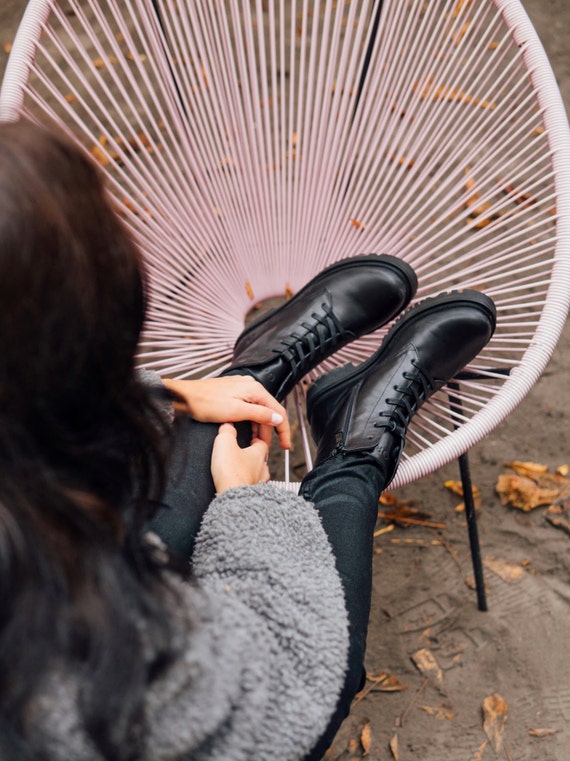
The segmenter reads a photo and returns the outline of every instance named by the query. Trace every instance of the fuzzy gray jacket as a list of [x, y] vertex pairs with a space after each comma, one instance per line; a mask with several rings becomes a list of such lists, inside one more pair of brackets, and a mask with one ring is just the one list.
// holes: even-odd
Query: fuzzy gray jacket
[[[292, 761], [303, 758], [323, 732], [335, 707], [344, 677], [348, 644], [348, 626], [341, 584], [330, 547], [315, 508], [298, 496], [269, 485], [234, 488], [215, 498], [205, 515], [192, 560], [196, 585], [172, 579], [182, 597], [179, 606], [169, 608], [181, 657], [148, 691], [146, 710], [148, 736], [143, 761]], [[102, 761], [81, 727], [76, 704], [79, 675], [62, 670], [51, 679], [37, 703], [37, 727], [43, 751], [54, 761]]]

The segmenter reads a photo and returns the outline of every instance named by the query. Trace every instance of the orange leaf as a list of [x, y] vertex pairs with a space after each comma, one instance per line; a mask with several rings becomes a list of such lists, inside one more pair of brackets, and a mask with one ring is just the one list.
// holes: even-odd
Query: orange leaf
[[508, 706], [504, 699], [497, 693], [494, 693], [484, 699], [482, 704], [484, 720], [483, 724], [483, 728], [497, 755], [500, 751], [503, 744], [503, 738], [508, 712]]
[[438, 720], [450, 720], [456, 717], [456, 714], [451, 710], [449, 706], [441, 705], [435, 706], [420, 705], [419, 708], [421, 709]]
[[389, 743], [390, 750], [395, 761], [399, 761], [398, 738], [396, 733], [391, 739]]
[[455, 46], [458, 46], [460, 44], [471, 25], [471, 21], [466, 21], [462, 26], [458, 33], [455, 35], [454, 42]]
[[432, 652], [426, 648], [423, 648], [413, 653], [411, 657], [414, 663], [420, 672], [438, 686], [443, 686], [443, 673], [436, 660]]
[[560, 489], [546, 488], [539, 487], [532, 479], [521, 476], [508, 474], [503, 474], [499, 476], [495, 489], [503, 505], [509, 505], [525, 512], [529, 512], [535, 508], [553, 503], [560, 494]]
[[505, 467], [511, 468], [520, 475], [524, 476], [533, 477], [538, 474], [542, 475], [548, 472], [548, 466], [543, 464], [526, 461], [513, 461], [504, 463]]
[[374, 683], [374, 690], [384, 692], [395, 692], [407, 690], [409, 688], [401, 682], [393, 675], [388, 672], [383, 671], [376, 675], [367, 674], [367, 680]]
[[[463, 497], [463, 486], [461, 481], [448, 480], [444, 482], [444, 486], [453, 493], [459, 496]], [[472, 488], [474, 497], [476, 498], [480, 496], [480, 491], [477, 486], [473, 485]]]
[[361, 732], [360, 739], [363, 751], [363, 756], [368, 755], [370, 751], [372, 738], [371, 737], [371, 732], [370, 721], [365, 718], [363, 727]]
[[540, 738], [545, 737], [551, 736], [557, 733], [558, 730], [550, 728], [539, 728], [535, 729], [529, 729], [527, 733], [531, 736]]
[[525, 572], [522, 566], [504, 561], [491, 558], [484, 558], [483, 561], [484, 566], [493, 572], [506, 582], [511, 582], [518, 581], [523, 578]]

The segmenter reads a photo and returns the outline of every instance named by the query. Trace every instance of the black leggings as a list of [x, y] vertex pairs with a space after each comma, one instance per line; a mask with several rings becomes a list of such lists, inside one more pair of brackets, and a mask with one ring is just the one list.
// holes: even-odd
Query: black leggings
[[[336, 560], [336, 565], [343, 584], [348, 614], [350, 639], [348, 666], [344, 687], [329, 726], [305, 761], [321, 759], [349, 711], [352, 700], [365, 681], [364, 657], [371, 596], [373, 535], [378, 509], [378, 498], [383, 488], [382, 476], [373, 459], [365, 454], [349, 454], [332, 458], [313, 469], [302, 482], [299, 494], [314, 504], [320, 515]], [[173, 551], [190, 558], [202, 517], [215, 494], [210, 468], [211, 451], [219, 425], [199, 423], [185, 416], [175, 420], [175, 444], [164, 501], [165, 507], [160, 510], [150, 526]]]

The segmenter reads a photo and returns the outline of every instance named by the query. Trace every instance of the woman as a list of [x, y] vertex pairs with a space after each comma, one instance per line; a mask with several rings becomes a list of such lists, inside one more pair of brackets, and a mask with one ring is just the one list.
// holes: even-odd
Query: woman
[[[0, 126], [0, 417], [0, 585], [0, 757], [4, 760], [84, 761], [146, 759], [262, 760], [317, 759], [324, 753], [361, 683], [370, 594], [371, 551], [378, 496], [395, 473], [410, 417], [431, 394], [480, 351], [495, 327], [492, 302], [477, 293], [450, 294], [413, 308], [399, 321], [370, 361], [326, 375], [309, 393], [308, 413], [318, 448], [317, 465], [301, 485], [301, 498], [266, 485], [269, 432], [276, 427], [282, 446], [289, 447], [290, 431], [279, 398], [311, 367], [342, 344], [392, 318], [410, 299], [416, 284], [412, 273], [388, 257], [364, 257], [321, 274], [284, 308], [239, 338], [231, 373], [214, 381], [170, 382], [136, 371], [134, 356], [145, 312], [145, 286], [141, 255], [112, 209], [97, 170], [80, 150], [61, 137], [24, 121]], [[358, 311], [356, 295], [372, 269], [385, 293], [371, 322]], [[241, 448], [233, 422], [252, 421], [254, 438]]]

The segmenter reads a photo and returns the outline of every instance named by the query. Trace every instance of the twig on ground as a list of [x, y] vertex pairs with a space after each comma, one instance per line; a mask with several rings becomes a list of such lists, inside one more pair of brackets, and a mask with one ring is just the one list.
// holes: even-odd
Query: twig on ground
[[393, 513], [385, 513], [379, 512], [378, 517], [387, 521], [392, 521], [396, 524], [418, 526], [443, 530], [447, 528], [445, 524], [433, 522], [398, 514]]
[[458, 557], [457, 552], [451, 545], [443, 536], [440, 532], [437, 532], [440, 541], [442, 545], [448, 552], [456, 564], [459, 570], [462, 570], [461, 562], [460, 562]]
[[429, 680], [426, 676], [407, 707], [401, 716], [399, 722], [399, 727], [404, 727], [406, 721], [408, 716], [415, 704], [422, 694], [426, 687], [429, 682]]
[[366, 697], [375, 687], [375, 682], [371, 682], [361, 690], [355, 697], [352, 703], [353, 707]]
[[570, 536], [570, 523], [563, 518], [559, 518], [553, 517], [547, 514], [545, 516], [547, 521], [553, 526], [562, 530]]

